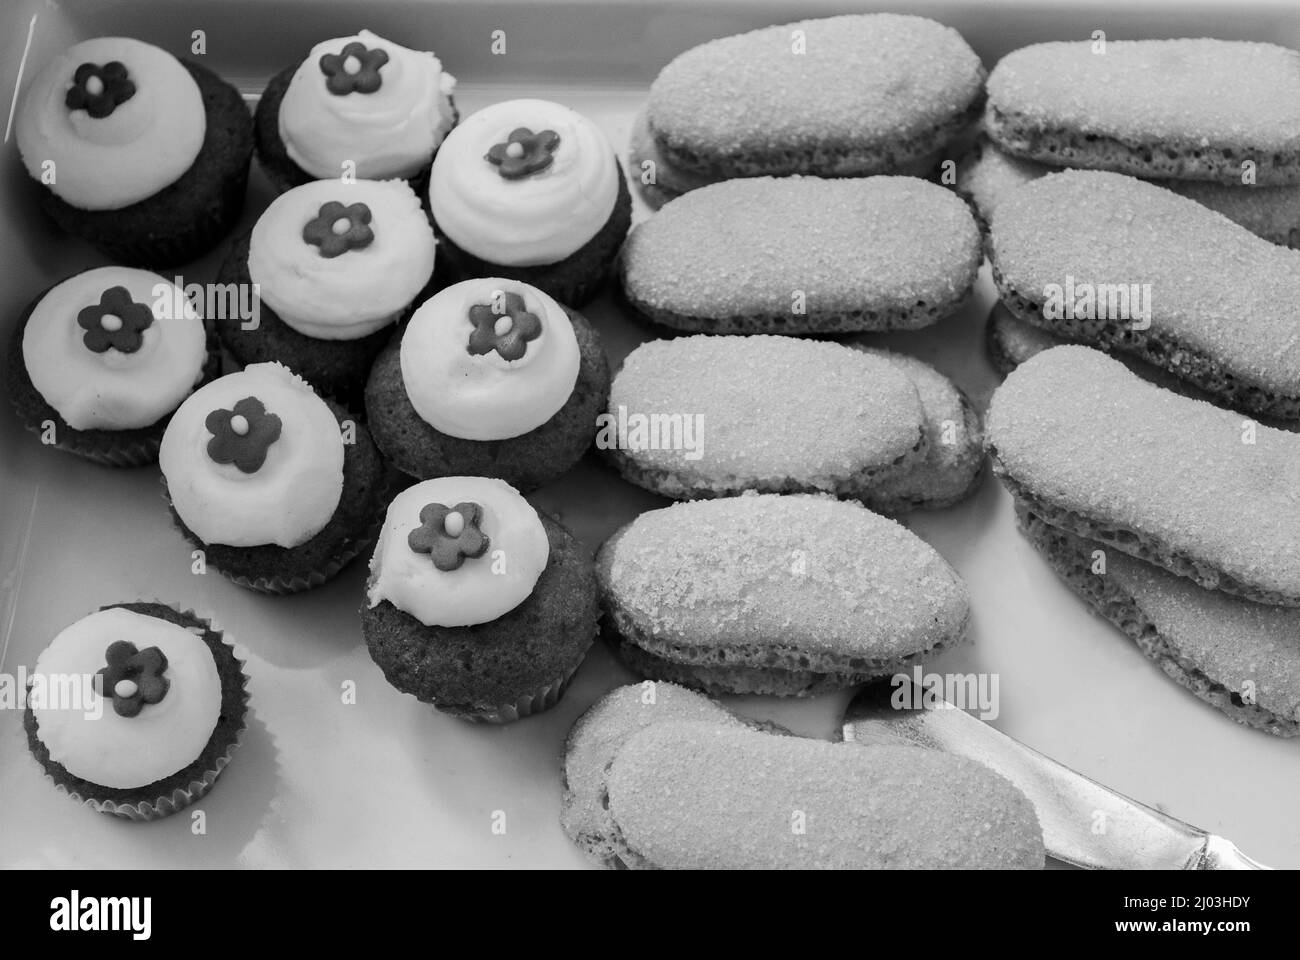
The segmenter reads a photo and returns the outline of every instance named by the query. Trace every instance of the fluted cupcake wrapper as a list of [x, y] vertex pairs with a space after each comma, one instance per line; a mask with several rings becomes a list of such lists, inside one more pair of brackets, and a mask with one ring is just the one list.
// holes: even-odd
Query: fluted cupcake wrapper
[[247, 712], [249, 704], [248, 676], [244, 668], [246, 661], [235, 655], [234, 644], [212, 617], [202, 615], [178, 603], [156, 600], [150, 602], [169, 607], [184, 617], [198, 620], [209, 631], [218, 635], [222, 644], [229, 648], [240, 675], [239, 695], [240, 717], [233, 739], [214, 761], [186, 784], [175, 788], [150, 800], [122, 802], [95, 796], [93, 791], [70, 787], [56, 779], [47, 762], [42, 762], [43, 771], [59, 791], [98, 812], [134, 821], [153, 821], [167, 817], [193, 804], [208, 794], [242, 742], [242, 736], [247, 728]]
[[581, 663], [581, 659], [570, 671], [545, 686], [510, 703], [469, 710], [453, 709], [434, 706], [439, 711], [466, 721], [476, 723], [501, 724], [509, 723], [549, 709], [557, 704], [567, 689]]

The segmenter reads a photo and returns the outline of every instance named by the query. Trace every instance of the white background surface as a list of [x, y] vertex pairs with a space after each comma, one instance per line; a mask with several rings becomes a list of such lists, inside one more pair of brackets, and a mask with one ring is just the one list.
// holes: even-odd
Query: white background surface
[[[95, 814], [57, 793], [28, 754], [18, 711], [0, 712], [0, 866], [123, 867], [271, 867], [584, 866], [558, 825], [561, 744], [574, 718], [609, 687], [633, 679], [599, 644], [559, 707], [505, 728], [466, 725], [390, 688], [366, 652], [357, 625], [365, 568], [357, 563], [324, 589], [290, 598], [266, 598], [235, 587], [216, 574], [191, 576], [188, 545], [172, 528], [154, 468], [113, 472], [43, 448], [6, 413], [0, 417], [0, 671], [31, 666], [40, 650], [64, 625], [107, 602], [158, 597], [213, 616], [248, 658], [253, 708], [242, 748], [205, 802], [207, 834], [194, 835], [188, 814], [141, 826]], [[1300, 745], [1239, 727], [1170, 682], [1118, 632], [1090, 614], [1014, 531], [1010, 498], [988, 478], [976, 497], [952, 510], [911, 515], [905, 522], [953, 563], [970, 585], [973, 603], [972, 642], [932, 662], [931, 669], [998, 673], [1002, 731], [1123, 792], [1236, 841], [1248, 854], [1278, 867], [1300, 867], [1300, 832], [1293, 810], [1300, 787]], [[210, 27], [210, 62], [253, 89], [313, 41], [365, 26], [409, 43], [424, 38], [465, 81], [457, 98], [463, 112], [521, 94], [557, 99], [596, 119], [622, 154], [646, 82], [672, 53], [709, 36], [801, 15], [799, 5], [661, 4], [662, 14], [569, 5], [546, 14], [502, 4], [369, 3], [364, 23], [338, 12], [343, 5], [276, 2], [217, 16], [214, 3], [173, 3], [162, 18], [115, 10], [115, 29], [184, 51], [191, 23]], [[78, 243], [55, 234], [34, 210], [11, 142], [4, 145], [0, 246], [0, 328], [9, 329], [22, 305], [53, 279], [101, 261]], [[592, 551], [618, 526], [661, 502], [590, 459], [531, 499], [563, 520]], [[980, 407], [997, 381], [982, 352], [982, 322], [994, 297], [986, 265], [975, 304], [932, 330], [873, 339], [929, 360], [969, 391]], [[990, 65], [1005, 50], [1039, 38], [1075, 36], [1101, 14], [1037, 15], [930, 4], [931, 15], [962, 29]], [[1269, 5], [1255, 16], [1202, 5], [1117, 14], [1135, 35], [1219, 34], [1296, 37], [1295, 8]], [[11, 84], [30, 10], [42, 11], [32, 60], [80, 36], [109, 32], [107, 12], [30, 2], [0, 13], [0, 73]], [[734, 708], [814, 737], [833, 737], [848, 693], [806, 701], [736, 698]], [[426, 15], [475, 31], [496, 22], [519, 52], [500, 65], [429, 38], [405, 34]], [[645, 336], [605, 297], [587, 309], [615, 363]], [[267, 30], [257, 19], [287, 6], [324, 14]], [[188, 282], [210, 280], [217, 261], [211, 256], [184, 273]], [[246, 226], [270, 197], [256, 174]], [[214, 37], [237, 37], [242, 27], [250, 41], [238, 49], [214, 46]], [[608, 23], [626, 24], [623, 36], [594, 41]], [[491, 833], [493, 811], [506, 814], [505, 836]], [[355, 706], [340, 702], [347, 680], [358, 686]], [[565, 71], [591, 70], [582, 86]]]

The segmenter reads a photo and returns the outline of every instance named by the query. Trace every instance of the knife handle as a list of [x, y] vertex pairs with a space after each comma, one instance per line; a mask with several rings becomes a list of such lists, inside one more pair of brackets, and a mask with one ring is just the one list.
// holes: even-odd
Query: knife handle
[[1194, 870], [1266, 870], [1270, 868], [1254, 860], [1243, 853], [1230, 841], [1220, 836], [1208, 835], [1204, 846], [1193, 856], [1186, 869]]

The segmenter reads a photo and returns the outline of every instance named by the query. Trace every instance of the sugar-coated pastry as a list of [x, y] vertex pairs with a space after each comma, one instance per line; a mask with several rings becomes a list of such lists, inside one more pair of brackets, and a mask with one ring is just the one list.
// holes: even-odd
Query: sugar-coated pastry
[[305, 59], [272, 76], [259, 101], [256, 113], [256, 143], [259, 162], [274, 186], [281, 191], [318, 179], [409, 179], [422, 189], [433, 157], [458, 118], [453, 96], [456, 82], [432, 52], [410, 49], [364, 29], [357, 34], [316, 43]]
[[590, 558], [565, 528], [535, 510], [512, 486], [496, 478], [445, 477], [417, 483], [399, 494], [390, 505], [371, 561], [366, 602], [361, 611], [362, 629], [371, 656], [392, 686], [460, 719], [504, 723], [547, 709], [559, 700], [594, 639], [599, 613], [597, 588]]
[[1018, 500], [1048, 523], [1151, 562], [1207, 587], [1265, 603], [1300, 606], [1300, 509], [1294, 493], [1300, 477], [1300, 436], [1261, 425], [1205, 402], [1185, 398], [1141, 380], [1119, 362], [1085, 346], [1059, 346], [1040, 353], [1013, 371], [994, 395], [986, 422], [987, 442], [995, 473]]
[[942, 557], [904, 527], [857, 504], [824, 496], [748, 494], [737, 497], [681, 503], [644, 513], [615, 533], [598, 552], [597, 567], [608, 625], [626, 663], [645, 677], [675, 682], [711, 693], [805, 695], [857, 685], [872, 677], [891, 674], [963, 639], [970, 611], [966, 585]]
[[14, 135], [25, 168], [40, 186], [41, 207], [61, 229], [88, 242], [118, 264], [158, 268], [180, 265], [209, 251], [234, 224], [242, 211], [253, 146], [252, 122], [239, 91], [205, 67], [175, 57], [158, 47], [125, 37], [103, 37], [77, 43], [43, 66], [28, 84], [14, 118]]
[[645, 112], [657, 152], [675, 169], [711, 179], [772, 175], [861, 176], [894, 172], [941, 149], [979, 115], [985, 74], [979, 58], [955, 30], [921, 17], [874, 13], [805, 20], [711, 41], [684, 52], [666, 66], [653, 83]]
[[[1154, 182], [1218, 212], [1269, 242], [1294, 248], [1300, 246], [1300, 184], [1269, 186], [1225, 184], [1208, 181], [1165, 179]], [[1057, 171], [1060, 167], [1008, 155], [986, 139], [982, 139], [958, 162], [956, 188], [974, 207], [983, 227], [987, 228], [997, 204], [1020, 185]]]
[[1253, 163], [1254, 182], [1263, 185], [1300, 183], [1300, 54], [1274, 44], [1188, 38], [1167, 40], [1105, 41], [1103, 50], [1090, 40], [1039, 43], [1016, 50], [1004, 57], [990, 73], [984, 123], [992, 140], [1010, 154], [1057, 165], [1110, 170], [1148, 178], [1168, 177], [1242, 185], [1243, 162]]
[[263, 362], [213, 381], [190, 396], [175, 413], [162, 439], [159, 462], [174, 519], [182, 534], [204, 553], [205, 563], [240, 585], [263, 592], [284, 593], [307, 589], [325, 582], [368, 545], [381, 512], [387, 481], [384, 467], [365, 427], [336, 405], [319, 397], [306, 382], [281, 365]]
[[854, 346], [869, 356], [878, 357], [908, 376], [916, 389], [922, 408], [926, 451], [924, 457], [906, 469], [892, 472], [882, 477], [867, 504], [877, 510], [892, 515], [916, 509], [937, 509], [951, 506], [969, 497], [978, 487], [984, 475], [983, 427], [979, 414], [961, 389], [932, 366], [912, 356], [891, 351]]
[[1022, 507], [1016, 512], [1020, 529], [1061, 578], [1097, 612], [1125, 632], [1166, 675], [1237, 722], [1286, 738], [1300, 733], [1300, 609], [1255, 603], [1198, 586], [1193, 582], [1052, 525]]
[[1032, 804], [1011, 782], [974, 760], [918, 746], [870, 746], [777, 736], [716, 723], [678, 722], [653, 725], [635, 734], [617, 750], [605, 776], [605, 795], [620, 860], [632, 867], [670, 869], [1041, 869], [1045, 859], [1042, 831]]
[[1296, 335], [1292, 305], [1300, 299], [1300, 252], [1270, 244], [1195, 201], [1133, 178], [1098, 171], [1065, 171], [1024, 184], [999, 204], [991, 230], [991, 260], [1001, 299], [1016, 316], [1066, 338], [1137, 356], [1209, 392], [1223, 403], [1256, 414], [1288, 420], [1300, 420], [1300, 339]]
[[309, 182], [280, 194], [261, 215], [250, 233], [234, 243], [219, 273], [219, 283], [257, 284], [260, 310], [254, 324], [233, 311], [215, 322], [223, 344], [240, 364], [279, 361], [309, 381], [319, 392], [346, 400], [359, 400], [375, 357], [391, 337], [394, 324], [405, 318], [433, 276], [436, 241], [418, 197], [405, 180], [341, 182], [335, 179]]
[[29, 676], [24, 723], [29, 750], [59, 790], [97, 811], [133, 820], [154, 820], [172, 814], [205, 796], [230, 761], [245, 727], [247, 678], [230, 642], [207, 620], [155, 601], [108, 605], [63, 629], [39, 656]]
[[825, 492], [875, 503], [875, 488], [911, 470], [925, 458], [929, 439], [925, 426], [925, 414], [912, 379], [885, 359], [835, 343], [771, 336], [700, 336], [646, 342], [631, 352], [611, 385], [609, 408], [596, 441], [627, 480], [674, 499], [694, 499], [734, 495], [746, 489], [772, 493]]
[[943, 187], [911, 177], [877, 177], [830, 180], [809, 177], [759, 178], [726, 181], [697, 189], [672, 202], [631, 232], [621, 258], [622, 291], [631, 308], [652, 322], [681, 332], [822, 334], [925, 327], [955, 312], [969, 298], [981, 260], [979, 229], [966, 204]]
[[440, 239], [440, 273], [450, 281], [484, 277], [504, 277], [535, 286], [561, 302], [578, 308], [600, 290], [631, 223], [631, 201], [625, 178], [612, 146], [593, 121], [558, 103], [535, 99], [519, 99], [492, 104], [469, 117], [448, 136], [433, 165], [428, 189], [431, 210]]
[[495, 476], [528, 491], [568, 472], [590, 446], [609, 391], [609, 368], [598, 335], [585, 318], [530, 285], [505, 278], [466, 280], [441, 290], [416, 310], [409, 323], [376, 359], [365, 392], [365, 408], [377, 444], [394, 466], [417, 478], [464, 475]]
[[174, 281], [144, 270], [122, 267], [99, 267], [78, 273], [54, 285], [29, 304], [17, 321], [8, 350], [5, 376], [9, 394], [24, 425], [49, 445], [110, 466], [136, 466], [156, 461], [163, 431], [174, 410], [198, 385], [216, 375], [220, 364], [219, 347], [207, 333], [199, 312]]
[[672, 683], [644, 681], [616, 688], [601, 698], [576, 721], [566, 740], [563, 764], [564, 794], [561, 821], [567, 835], [587, 854], [611, 866], [615, 857], [614, 826], [608, 810], [603, 804], [605, 773], [617, 750], [635, 733], [652, 724], [686, 721], [704, 721], [723, 725], [742, 726], [748, 723], [708, 697]]

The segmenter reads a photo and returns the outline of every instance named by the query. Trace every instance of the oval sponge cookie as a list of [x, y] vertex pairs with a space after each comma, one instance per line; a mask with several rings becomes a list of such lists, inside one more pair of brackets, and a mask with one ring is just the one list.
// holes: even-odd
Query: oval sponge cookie
[[1040, 43], [1015, 50], [1000, 61], [989, 76], [984, 124], [991, 138], [1010, 154], [1057, 165], [1112, 170], [1149, 178], [1169, 177], [1242, 184], [1243, 161], [1252, 161], [1256, 184], [1300, 183], [1300, 53], [1272, 44], [1202, 39], [1167, 40], [1107, 41], [1101, 53], [1088, 41]]
[[598, 552], [597, 569], [607, 621], [626, 663], [644, 676], [675, 682], [712, 693], [802, 695], [847, 687], [904, 669], [923, 656], [963, 640], [969, 616], [969, 595], [963, 580], [937, 552], [901, 525], [855, 504], [824, 496], [749, 494], [740, 497], [684, 502], [644, 513], [614, 534]]
[[[1136, 355], [1219, 397], [1223, 403], [1254, 413], [1289, 420], [1300, 419], [1300, 341], [1293, 306], [1300, 301], [1300, 251], [1274, 246], [1195, 201], [1131, 177], [1095, 171], [1065, 171], [1026, 183], [1000, 202], [993, 217], [990, 246], [994, 277], [1002, 300], [1015, 315], [1068, 339]], [[1130, 306], [1125, 316], [1122, 300], [1110, 294], [1128, 294]]]
[[[1041, 828], [1029, 799], [1010, 782], [975, 761], [934, 750], [910, 746], [865, 746], [770, 735], [716, 724], [674, 723], [652, 726], [633, 736], [615, 755], [604, 782], [621, 858], [630, 866], [681, 869], [1039, 869], [1046, 859]], [[803, 829], [792, 829], [798, 817]]]
[[687, 332], [817, 334], [925, 327], [953, 313], [969, 298], [982, 257], [979, 230], [966, 204], [948, 189], [913, 177], [890, 177], [832, 180], [805, 177], [758, 178], [720, 182], [684, 194], [632, 230], [621, 257], [621, 285], [628, 305], [654, 323]]
[[922, 462], [928, 440], [923, 406], [909, 375], [885, 359], [833, 343], [774, 336], [694, 336], [645, 342], [629, 355], [612, 383], [607, 425], [596, 439], [627, 480], [676, 500], [736, 495], [745, 489], [766, 492], [826, 492], [870, 501], [873, 488]]
[[1034, 356], [1012, 372], [994, 394], [986, 423], [988, 448], [996, 474], [1017, 498], [1046, 522], [1156, 564], [1203, 585], [1267, 604], [1300, 605], [1300, 436], [1247, 421], [1239, 415], [1146, 383], [1116, 360], [1083, 346], [1057, 346]]
[[978, 116], [985, 73], [979, 58], [955, 30], [921, 17], [877, 14], [840, 16], [774, 26], [705, 43], [678, 56], [663, 69], [651, 87], [646, 114], [659, 151], [674, 167], [716, 178], [798, 174], [857, 176], [895, 171], [904, 164], [940, 149]]

